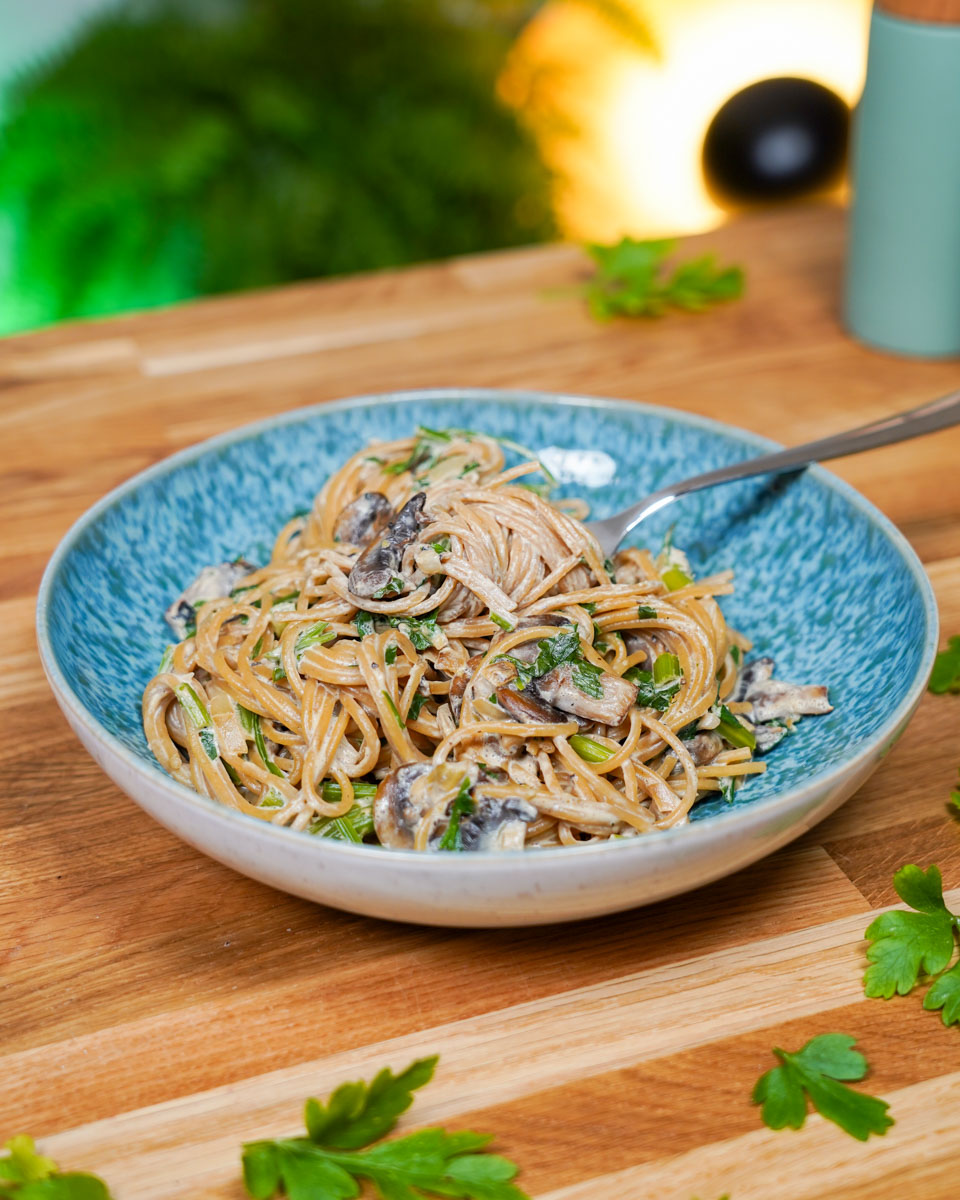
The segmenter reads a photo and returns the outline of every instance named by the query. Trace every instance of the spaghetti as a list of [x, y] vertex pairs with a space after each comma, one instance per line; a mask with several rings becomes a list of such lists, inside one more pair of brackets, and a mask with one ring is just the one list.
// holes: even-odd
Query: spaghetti
[[655, 559], [647, 550], [625, 549], [606, 562], [576, 502], [551, 502], [526, 478], [542, 468], [533, 461], [506, 470], [501, 442], [472, 432], [419, 430], [415, 437], [372, 445], [352, 457], [323, 487], [310, 513], [283, 526], [266, 566], [238, 563], [207, 569], [170, 612], [181, 636], [143, 692], [143, 723], [152, 753], [175, 779], [223, 804], [267, 821], [334, 838], [425, 850], [515, 849], [633, 837], [683, 824], [697, 800], [719, 794], [730, 800], [738, 783], [765, 768], [754, 756], [780, 739], [803, 712], [829, 711], [825, 688], [797, 688], [774, 679], [769, 659], [740, 668], [750, 642], [727, 626], [716, 598], [732, 591], [731, 571], [695, 581], [683, 555], [668, 545]]

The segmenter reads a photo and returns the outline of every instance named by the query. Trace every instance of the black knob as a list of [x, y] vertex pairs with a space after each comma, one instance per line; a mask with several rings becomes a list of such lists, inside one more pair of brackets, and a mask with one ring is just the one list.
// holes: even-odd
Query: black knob
[[831, 90], [815, 82], [803, 78], [781, 77], [755, 83], [734, 94], [717, 112], [707, 130], [703, 145], [703, 167], [708, 187], [720, 203], [730, 205], [754, 204], [773, 200], [799, 197], [835, 185], [843, 175], [849, 128], [849, 110], [844, 101]]

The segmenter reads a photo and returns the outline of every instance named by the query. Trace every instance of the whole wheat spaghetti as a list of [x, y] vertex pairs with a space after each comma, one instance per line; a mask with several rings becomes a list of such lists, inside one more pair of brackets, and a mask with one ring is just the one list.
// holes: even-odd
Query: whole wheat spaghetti
[[696, 801], [717, 793], [729, 800], [744, 777], [765, 770], [754, 754], [775, 744], [803, 713], [829, 711], [825, 688], [797, 687], [774, 680], [768, 658], [740, 669], [751, 643], [727, 626], [716, 598], [732, 591], [730, 571], [695, 581], [683, 555], [668, 545], [655, 559], [646, 550], [626, 549], [606, 563], [575, 502], [551, 503], [529, 479], [541, 467], [533, 460], [505, 471], [502, 444], [478, 433], [420, 430], [415, 437], [372, 445], [353, 456], [323, 487], [310, 513], [283, 526], [266, 566], [238, 562], [207, 569], [168, 614], [181, 636], [143, 692], [143, 722], [152, 753], [175, 779], [223, 804], [266, 821], [330, 837], [422, 850], [516, 849], [634, 837], [685, 823]]

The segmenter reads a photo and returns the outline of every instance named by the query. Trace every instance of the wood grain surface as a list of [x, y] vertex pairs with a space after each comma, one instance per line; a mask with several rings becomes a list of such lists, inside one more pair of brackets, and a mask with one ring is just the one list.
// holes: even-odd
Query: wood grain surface
[[[895, 902], [890, 876], [902, 862], [938, 863], [960, 903], [960, 827], [945, 804], [960, 762], [960, 697], [926, 695], [908, 731], [879, 772], [838, 814], [774, 857], [693, 895], [615, 917], [562, 927], [500, 932], [436, 930], [388, 924], [339, 913], [264, 888], [199, 855], [149, 820], [104, 777], [69, 732], [42, 677], [33, 635], [35, 593], [43, 566], [67, 526], [111, 486], [185, 445], [251, 420], [331, 397], [412, 386], [471, 385], [526, 387], [631, 397], [717, 417], [790, 443], [804, 440], [919, 403], [958, 385], [958, 363], [909, 363], [865, 350], [843, 336], [837, 314], [844, 234], [840, 211], [803, 207], [740, 221], [702, 241], [747, 269], [747, 297], [709, 315], [597, 326], [575, 298], [547, 294], [584, 274], [582, 254], [562, 246], [476, 257], [446, 264], [212, 301], [98, 323], [70, 325], [0, 342], [0, 579], [3, 802], [0, 817], [0, 1139], [27, 1130], [68, 1166], [102, 1173], [120, 1200], [240, 1200], [239, 1143], [299, 1129], [303, 1098], [422, 1054], [441, 1053], [438, 1075], [401, 1123], [405, 1130], [432, 1123], [487, 1129], [522, 1167], [521, 1184], [538, 1200], [777, 1200], [873, 1200], [877, 1195], [955, 1200], [960, 1192], [960, 1036], [911, 996], [884, 1003], [862, 997], [863, 932], [874, 912]], [[960, 430], [838, 462], [834, 468], [898, 523], [925, 562], [940, 602], [945, 636], [960, 629]], [[792, 1048], [829, 1029], [855, 1034], [872, 1065], [868, 1089], [890, 1100], [895, 1128], [864, 1146], [814, 1115], [802, 1132], [765, 1130], [748, 1097], [775, 1044]]]

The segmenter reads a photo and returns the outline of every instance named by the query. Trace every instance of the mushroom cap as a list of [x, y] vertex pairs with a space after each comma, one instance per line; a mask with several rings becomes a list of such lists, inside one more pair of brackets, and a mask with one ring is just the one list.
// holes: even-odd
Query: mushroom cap
[[333, 531], [335, 541], [365, 548], [373, 537], [390, 522], [394, 514], [393, 508], [386, 496], [379, 492], [364, 492], [340, 511]]
[[374, 598], [388, 588], [393, 580], [400, 578], [407, 592], [419, 584], [412, 559], [405, 565], [404, 552], [415, 540], [426, 519], [422, 513], [427, 495], [421, 491], [413, 496], [382, 531], [366, 548], [353, 566], [348, 579], [348, 586], [353, 594], [365, 598]]

